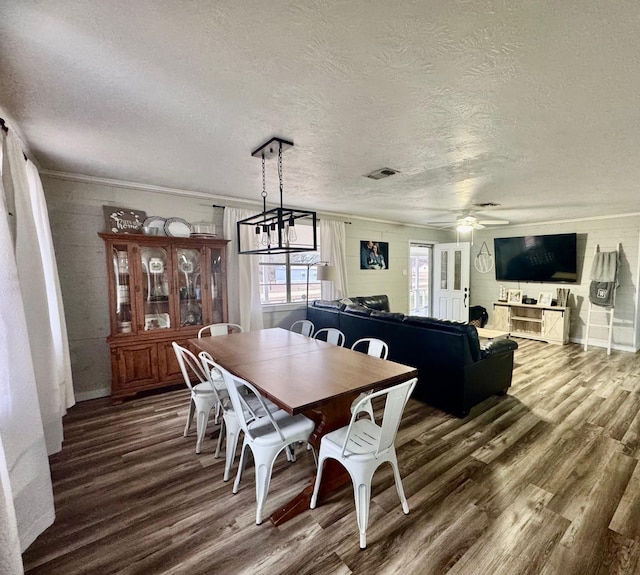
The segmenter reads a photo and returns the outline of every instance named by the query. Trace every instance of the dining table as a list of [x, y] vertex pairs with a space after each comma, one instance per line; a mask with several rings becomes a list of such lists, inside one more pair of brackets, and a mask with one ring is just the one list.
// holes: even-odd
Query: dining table
[[[208, 352], [216, 363], [235, 375], [251, 383], [267, 398], [291, 415], [302, 413], [314, 421], [315, 427], [309, 441], [318, 454], [322, 436], [349, 423], [351, 416], [350, 406], [359, 393], [391, 386], [417, 376], [416, 368], [365, 354], [280, 328], [269, 328], [219, 336], [190, 339], [189, 343], [195, 350]], [[271, 523], [278, 525], [306, 511], [309, 507], [315, 479], [315, 472], [310, 483], [293, 499], [272, 514]], [[350, 481], [347, 471], [336, 461], [326, 460], [318, 500]]]

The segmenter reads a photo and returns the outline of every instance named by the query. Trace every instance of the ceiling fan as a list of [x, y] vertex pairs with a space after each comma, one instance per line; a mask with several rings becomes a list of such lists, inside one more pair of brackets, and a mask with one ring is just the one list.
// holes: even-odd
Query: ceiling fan
[[496, 225], [506, 225], [510, 222], [508, 220], [492, 219], [479, 219], [469, 211], [468, 213], [457, 218], [450, 226], [455, 226], [456, 232], [463, 233], [475, 230], [483, 229], [487, 226]]
[[493, 219], [478, 217], [484, 214], [477, 208], [494, 207], [500, 205], [495, 203], [491, 202], [484, 204], [478, 204], [474, 206], [477, 209], [469, 209], [455, 215], [451, 221], [439, 223], [444, 227], [453, 227], [459, 233], [464, 233], [476, 230], [483, 229], [487, 226], [498, 225], [505, 225], [509, 224], [509, 220], [497, 219]]

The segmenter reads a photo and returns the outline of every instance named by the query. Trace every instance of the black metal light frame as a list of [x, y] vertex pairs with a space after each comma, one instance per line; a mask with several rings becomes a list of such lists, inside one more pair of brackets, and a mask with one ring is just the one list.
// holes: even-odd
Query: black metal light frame
[[[263, 162], [263, 212], [237, 222], [238, 254], [281, 254], [312, 251], [317, 250], [317, 219], [316, 212], [283, 207], [283, 198], [282, 167], [281, 160], [283, 151], [293, 146], [293, 142], [274, 137], [251, 153], [253, 157], [261, 158]], [[264, 160], [278, 156], [278, 165], [280, 200], [280, 206], [269, 210], [266, 209], [266, 192], [264, 188]], [[313, 245], [290, 242], [287, 234], [288, 226], [295, 226], [298, 221], [310, 222], [313, 230]], [[265, 247], [243, 246], [241, 229], [251, 228], [252, 237], [260, 236], [265, 232], [269, 234], [270, 241]]]

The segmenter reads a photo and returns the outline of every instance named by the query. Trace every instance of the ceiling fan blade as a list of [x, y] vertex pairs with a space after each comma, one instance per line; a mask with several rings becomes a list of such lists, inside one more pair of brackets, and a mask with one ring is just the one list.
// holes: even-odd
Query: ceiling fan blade
[[484, 220], [479, 220], [478, 223], [485, 225], [504, 225], [509, 224], [509, 221], [505, 220], [500, 220], [496, 219], [492, 220], [488, 220], [482, 219]]
[[479, 222], [475, 222], [473, 225], [474, 229], [478, 230], [479, 229], [484, 229], [485, 227], [486, 226]]

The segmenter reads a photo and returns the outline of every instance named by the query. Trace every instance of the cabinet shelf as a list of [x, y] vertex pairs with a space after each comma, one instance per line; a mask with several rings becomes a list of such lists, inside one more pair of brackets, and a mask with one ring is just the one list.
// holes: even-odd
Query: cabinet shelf
[[522, 321], [538, 323], [542, 323], [542, 318], [529, 317], [523, 316], [516, 316], [512, 315], [511, 317], [511, 321]]

